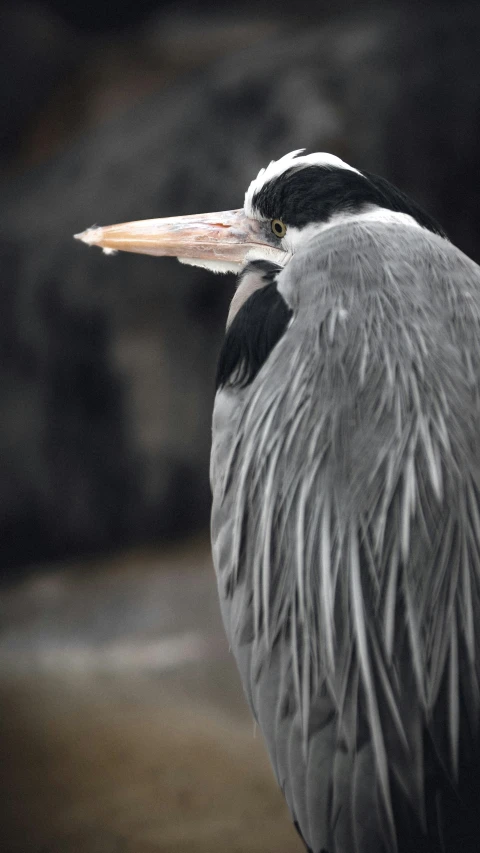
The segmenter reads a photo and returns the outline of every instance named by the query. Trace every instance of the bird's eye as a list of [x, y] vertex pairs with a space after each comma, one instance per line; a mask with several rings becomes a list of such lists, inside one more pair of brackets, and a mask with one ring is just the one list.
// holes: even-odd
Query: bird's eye
[[272, 231], [277, 238], [284, 238], [287, 229], [285, 224], [279, 219], [273, 219], [271, 222], [271, 227]]

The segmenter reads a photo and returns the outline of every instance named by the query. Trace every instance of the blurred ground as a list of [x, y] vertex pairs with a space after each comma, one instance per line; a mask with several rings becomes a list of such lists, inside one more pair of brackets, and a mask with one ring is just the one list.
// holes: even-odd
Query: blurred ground
[[301, 848], [270, 770], [260, 733], [256, 734], [220, 624], [214, 576], [207, 541], [196, 542], [165, 554], [131, 554], [104, 562], [74, 565], [61, 574], [44, 571], [3, 594], [0, 609], [0, 800], [2, 804], [1, 853], [114, 853], [212, 853], [217, 850], [244, 853], [294, 853]]

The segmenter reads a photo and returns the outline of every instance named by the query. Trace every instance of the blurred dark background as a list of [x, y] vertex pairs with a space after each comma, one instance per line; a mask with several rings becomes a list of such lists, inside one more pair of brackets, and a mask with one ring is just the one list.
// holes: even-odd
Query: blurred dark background
[[295, 17], [271, 3], [218, 8], [214, 3], [167, 6], [151, 0], [102, 4], [16, 1], [4, 6], [0, 42], [3, 117], [0, 150], [2, 178], [1, 285], [0, 565], [4, 574], [43, 562], [180, 537], [209, 525], [208, 461], [214, 373], [232, 282], [167, 261], [124, 254], [111, 259], [72, 241], [72, 234], [92, 224], [234, 207], [240, 205], [247, 184], [261, 166], [295, 147], [332, 151], [359, 167], [385, 175], [429, 209], [465, 251], [478, 259], [480, 77], [478, 4], [403, 6], [383, 2], [360, 15], [339, 2], [334, 17], [328, 5], [298, 2]]
[[[237, 207], [259, 167], [295, 148], [331, 151], [358, 167], [384, 175], [414, 197], [441, 222], [454, 242], [479, 261], [480, 5], [476, 2], [368, 2], [321, 2], [220, 4], [211, 2], [3, 0], [0, 33], [0, 224], [0, 572], [5, 586], [0, 601], [0, 692], [6, 710], [0, 723], [0, 797], [9, 804], [2, 850], [96, 850], [175, 851], [284, 851], [297, 849], [257, 740], [251, 759], [249, 724], [218, 619], [207, 539], [210, 503], [208, 464], [215, 365], [234, 282], [166, 260], [124, 254], [109, 258], [72, 240], [72, 234], [94, 224]], [[220, 787], [203, 805], [194, 800], [205, 781], [205, 764]], [[246, 794], [227, 821], [228, 780]], [[184, 780], [158, 787], [168, 767], [180, 764]], [[189, 717], [193, 696], [205, 712]], [[122, 829], [116, 813], [131, 815]], [[118, 781], [135, 778], [134, 790]]]

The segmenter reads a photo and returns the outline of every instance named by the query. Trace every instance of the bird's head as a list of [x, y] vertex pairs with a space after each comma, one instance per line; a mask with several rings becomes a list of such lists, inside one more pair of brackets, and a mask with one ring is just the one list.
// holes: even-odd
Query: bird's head
[[268, 280], [259, 261], [282, 267], [317, 234], [325, 229], [360, 217], [373, 221], [401, 221], [442, 234], [440, 227], [411, 200], [384, 179], [353, 168], [336, 156], [325, 153], [304, 154], [301, 148], [284, 156], [260, 171], [247, 189], [243, 208], [215, 213], [145, 220], [89, 229], [75, 236], [87, 244], [101, 247], [107, 254], [119, 250], [161, 256], [174, 256], [184, 263], [203, 267], [217, 273], [235, 272], [242, 273], [243, 288], [232, 306], [236, 311], [245, 297]]

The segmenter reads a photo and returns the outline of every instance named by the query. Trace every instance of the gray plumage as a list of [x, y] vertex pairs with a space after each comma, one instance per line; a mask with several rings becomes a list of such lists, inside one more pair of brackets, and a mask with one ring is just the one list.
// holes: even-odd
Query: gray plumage
[[389, 853], [405, 846], [413, 831], [435, 830], [441, 843], [441, 790], [437, 790], [438, 814], [432, 818], [428, 787], [439, 765], [454, 787], [476, 744], [479, 704], [480, 534], [480, 393], [480, 269], [444, 238], [410, 225], [354, 221], [326, 229], [295, 255], [278, 277], [278, 289], [293, 312], [292, 321], [252, 383], [245, 388], [222, 388], [215, 400], [211, 470], [213, 496], [212, 541], [223, 619], [252, 710], [262, 730], [277, 778], [308, 847], [315, 853]]
[[94, 228], [75, 236], [90, 245], [170, 256], [220, 272], [240, 272], [218, 366], [211, 466], [213, 495], [212, 540], [223, 618], [250, 705], [265, 737], [273, 766], [297, 827], [311, 853], [478, 853], [480, 846], [479, 646], [477, 624], [480, 617], [480, 457], [477, 438], [480, 424], [480, 269], [448, 241], [432, 217], [381, 177], [357, 170], [326, 151], [302, 155], [302, 148], [272, 162], [248, 185], [243, 209]]

